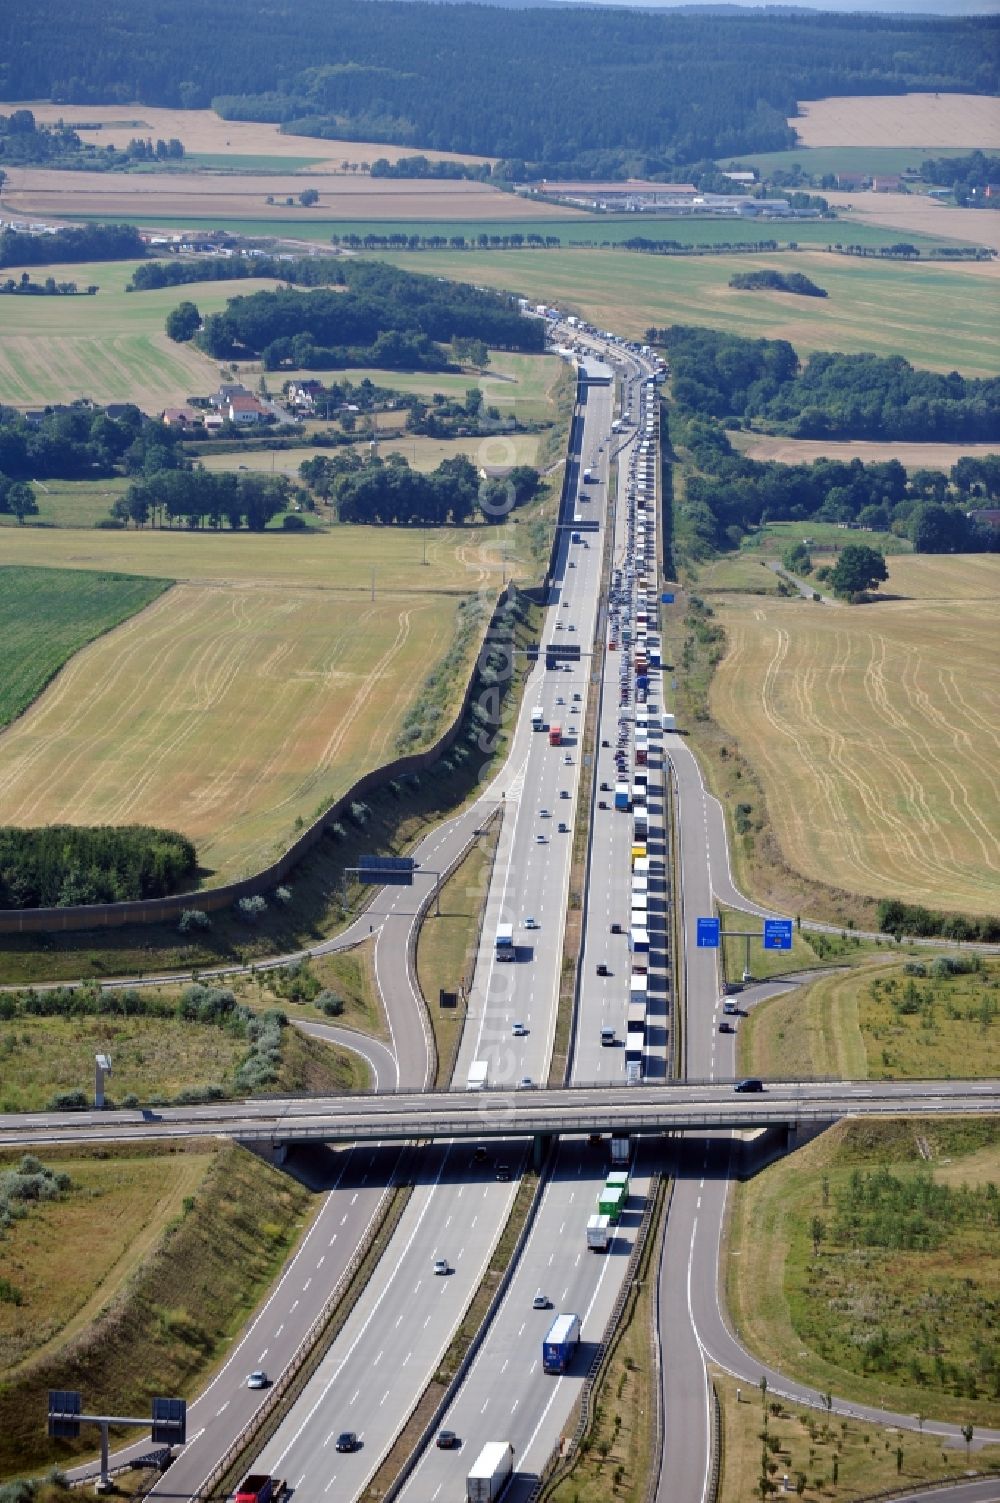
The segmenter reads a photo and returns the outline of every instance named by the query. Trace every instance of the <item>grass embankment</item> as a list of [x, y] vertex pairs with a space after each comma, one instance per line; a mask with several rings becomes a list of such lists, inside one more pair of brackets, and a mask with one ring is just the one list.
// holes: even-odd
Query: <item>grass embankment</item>
[[[109, 1098], [120, 1104], [166, 1104], [173, 1100], [248, 1095], [263, 1089], [273, 1092], [360, 1090], [369, 1084], [368, 1064], [352, 1053], [302, 1034], [291, 1026], [274, 1029], [269, 1068], [261, 1073], [255, 1068], [257, 1021], [240, 1012], [230, 992], [227, 1009], [200, 1016], [185, 1008], [181, 992], [107, 992], [100, 996], [67, 999], [67, 1006], [47, 1017], [32, 1010], [32, 996], [0, 996], [0, 1111], [19, 1112], [50, 1109], [60, 1097], [81, 1093], [86, 1100], [91, 1097], [96, 1052], [111, 1055], [114, 1073], [107, 1085]], [[191, 988], [188, 992], [209, 1000], [213, 992]]]
[[[475, 752], [458, 761], [453, 753], [424, 772], [366, 795], [364, 824], [345, 821], [342, 833], [330, 833], [287, 879], [293, 898], [289, 904], [271, 903], [253, 925], [246, 925], [230, 908], [212, 915], [211, 929], [180, 935], [173, 925], [127, 926], [106, 932], [0, 936], [0, 982], [23, 986], [38, 981], [155, 973], [231, 963], [248, 964], [268, 955], [299, 950], [326, 938], [366, 901], [371, 889], [349, 885], [347, 909], [343, 905], [343, 870], [357, 865], [360, 853], [374, 851], [397, 855], [407, 853], [434, 827], [479, 794], [483, 780], [506, 750], [527, 669], [525, 657], [519, 656], [501, 705], [501, 727], [493, 754]], [[540, 611], [521, 598], [515, 629], [515, 646], [520, 649], [539, 638]]]
[[[30, 1204], [26, 1219], [15, 1222], [5, 1245], [5, 1276], [22, 1291], [23, 1304], [0, 1303], [1, 1350], [6, 1368], [0, 1388], [0, 1476], [65, 1464], [94, 1450], [94, 1432], [85, 1432], [78, 1442], [47, 1440], [43, 1421], [49, 1389], [84, 1389], [89, 1412], [143, 1413], [151, 1392], [191, 1396], [227, 1351], [229, 1342], [272, 1281], [312, 1214], [312, 1198], [306, 1189], [241, 1148], [227, 1145], [208, 1152], [200, 1145], [189, 1153], [182, 1148], [119, 1148], [112, 1159], [105, 1150], [57, 1151], [44, 1164], [70, 1175], [71, 1186], [61, 1199]], [[3, 1155], [4, 1168], [17, 1166], [17, 1155]]]
[[527, 1169], [521, 1178], [510, 1214], [492, 1254], [489, 1265], [439, 1366], [370, 1484], [369, 1493], [372, 1497], [381, 1496], [398, 1474], [439, 1405], [486, 1316], [491, 1301], [510, 1261], [538, 1186], [538, 1175]]
[[[418, 982], [427, 1007], [434, 1035], [438, 1062], [434, 1086], [441, 1089], [450, 1085], [467, 1013], [467, 996], [473, 977], [484, 908], [501, 825], [495, 820], [476, 842], [440, 891], [440, 913], [436, 915], [433, 903], [428, 909], [419, 931], [416, 960]], [[444, 1008], [439, 1003], [441, 990], [457, 994], [456, 1006]]]
[[1000, 1172], [1000, 1120], [920, 1119], [873, 1124], [845, 1122], [735, 1189], [728, 1231], [727, 1295], [734, 1322], [750, 1349], [780, 1364], [783, 1371], [822, 1392], [904, 1413], [993, 1427], [1000, 1423], [1000, 1359], [992, 1336], [1000, 1287], [1000, 1244], [997, 1239]]
[[591, 1417], [573, 1464], [542, 1494], [547, 1503], [606, 1503], [609, 1491], [618, 1503], [642, 1503], [646, 1497], [656, 1438], [654, 1386], [661, 1381], [652, 1335], [655, 1321], [655, 1299], [660, 1244], [668, 1185], [662, 1183], [643, 1255], [591, 1398]]
[[[848, 974], [830, 975], [791, 995], [754, 1008], [740, 1027], [740, 1072], [791, 1078], [821, 1077], [886, 1079], [1000, 1075], [1000, 961], [947, 955], [937, 959], [925, 948], [908, 961], [870, 957]], [[960, 963], [977, 967], [963, 973], [951, 969]]]
[[167, 578], [138, 578], [106, 572], [74, 572], [50, 568], [0, 566], [0, 639], [3, 643], [3, 672], [0, 678], [0, 727], [6, 726], [25, 710], [75, 652], [140, 611], [171, 586]]
[[725, 651], [725, 636], [712, 607], [695, 594], [679, 590], [676, 603], [662, 608], [663, 661], [671, 666], [665, 672], [665, 703], [676, 710], [679, 725], [699, 762], [706, 783], [726, 808], [730, 855], [734, 878], [741, 890], [780, 913], [802, 914], [847, 928], [876, 929], [875, 902], [809, 879], [791, 868], [768, 823], [765, 796], [755, 768], [741, 750], [740, 744], [712, 719], [707, 698], [715, 669]]
[[712, 1380], [721, 1406], [723, 1466], [717, 1503], [742, 1503], [759, 1494], [762, 1459], [768, 1480], [779, 1485], [786, 1474], [796, 1495], [809, 1503], [856, 1503], [887, 1491], [939, 1479], [957, 1481], [969, 1468], [982, 1472], [1000, 1470], [1000, 1446], [977, 1450], [968, 1461], [963, 1446], [943, 1448], [939, 1439], [930, 1435], [861, 1423], [774, 1399], [738, 1383], [718, 1369], [711, 1368]]

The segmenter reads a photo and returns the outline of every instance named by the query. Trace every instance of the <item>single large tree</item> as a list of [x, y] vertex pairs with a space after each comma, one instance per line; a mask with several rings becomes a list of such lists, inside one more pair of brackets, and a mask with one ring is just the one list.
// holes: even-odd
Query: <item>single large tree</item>
[[198, 330], [201, 323], [201, 317], [199, 311], [194, 303], [186, 300], [168, 314], [166, 321], [166, 334], [176, 342], [188, 342]]
[[848, 545], [842, 552], [829, 577], [829, 581], [836, 594], [848, 597], [862, 594], [877, 587], [889, 577], [884, 556], [879, 551], [864, 545]]

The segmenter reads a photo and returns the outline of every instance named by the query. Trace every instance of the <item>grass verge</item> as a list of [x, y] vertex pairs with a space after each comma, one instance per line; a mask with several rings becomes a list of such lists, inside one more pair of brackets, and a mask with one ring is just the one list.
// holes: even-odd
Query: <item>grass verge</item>
[[1000, 1423], [1000, 1360], [990, 1335], [1000, 1286], [1000, 1250], [996, 1237], [996, 1209], [1000, 1171], [1000, 1119], [922, 1119], [870, 1124], [846, 1121], [735, 1189], [727, 1229], [727, 1295], [734, 1322], [750, 1349], [780, 1363], [788, 1375], [824, 1393], [905, 1413], [982, 1426]]
[[[937, 1437], [844, 1419], [766, 1396], [742, 1386], [719, 1369], [711, 1368], [711, 1376], [721, 1408], [723, 1435], [723, 1466], [717, 1503], [745, 1503], [750, 1496], [760, 1497], [762, 1460], [767, 1481], [780, 1487], [786, 1475], [794, 1494], [806, 1503], [855, 1503], [886, 1491], [936, 1480], [957, 1481], [970, 1469], [985, 1473], [1000, 1471], [1000, 1446], [986, 1447], [967, 1458], [964, 1447], [944, 1449]], [[756, 1476], [757, 1486], [751, 1492], [750, 1481]]]
[[[418, 935], [416, 962], [418, 983], [427, 1006], [435, 1040], [438, 1064], [434, 1087], [440, 1089], [450, 1086], [467, 1013], [467, 996], [472, 981], [487, 894], [501, 826], [496, 820], [474, 842], [471, 850], [440, 890], [440, 915], [428, 907]], [[457, 994], [457, 1004], [447, 1009], [438, 1004], [442, 990]]]
[[542, 1493], [546, 1503], [606, 1503], [609, 1489], [616, 1503], [642, 1503], [648, 1494], [649, 1472], [656, 1445], [656, 1404], [654, 1387], [660, 1380], [654, 1341], [656, 1283], [668, 1185], [661, 1180], [643, 1255], [620, 1319], [592, 1393], [591, 1417], [572, 1464]]
[[[946, 1078], [964, 1075], [991, 1077], [1000, 1074], [1000, 962], [990, 957], [944, 955], [936, 959], [926, 948], [911, 947], [909, 959], [867, 956], [854, 970], [818, 979], [807, 987], [753, 1009], [741, 1026], [740, 1067], [742, 1073], [801, 1078], [820, 1076], [862, 1079]], [[953, 969], [968, 964], [968, 972]]]
[[[177, 1148], [144, 1147], [138, 1152], [120, 1149], [112, 1160], [105, 1149], [61, 1155], [57, 1164], [82, 1186], [59, 1200], [37, 1204], [9, 1235], [12, 1282], [32, 1277], [30, 1268], [19, 1269], [30, 1236], [59, 1263], [43, 1273], [36, 1297], [43, 1310], [49, 1302], [49, 1280], [76, 1279], [77, 1309], [99, 1296], [99, 1308], [73, 1338], [45, 1350], [0, 1385], [0, 1476], [37, 1471], [54, 1464], [63, 1465], [94, 1450], [93, 1431], [76, 1441], [48, 1441], [42, 1422], [49, 1389], [84, 1389], [90, 1412], [140, 1413], [147, 1409], [149, 1392], [192, 1396], [228, 1350], [229, 1343], [268, 1288], [312, 1216], [314, 1197], [303, 1187], [236, 1145], [217, 1148], [199, 1184], [183, 1185], [185, 1166], [173, 1163]], [[121, 1251], [96, 1287], [93, 1268], [105, 1238], [116, 1238]], [[158, 1224], [137, 1264], [127, 1250], [154, 1216]], [[171, 1182], [181, 1201], [157, 1208], [158, 1194]], [[129, 1209], [132, 1196], [142, 1200], [146, 1210]], [[121, 1209], [114, 1220], [107, 1213], [116, 1203]]]
[[[797, 924], [793, 930], [792, 948], [786, 951], [764, 950], [762, 943], [763, 921], [744, 912], [719, 905], [718, 910], [725, 931], [751, 935], [749, 954], [750, 969], [755, 980], [766, 980], [817, 967], [853, 965], [872, 954], [895, 952], [895, 946], [888, 942], [865, 940], [848, 928], [837, 934], [803, 929]], [[740, 982], [747, 959], [746, 940], [730, 937], [723, 940], [723, 962], [725, 977], [732, 982]]]
[[538, 1175], [527, 1169], [520, 1182], [510, 1215], [493, 1252], [488, 1268], [467, 1309], [464, 1317], [436, 1372], [371, 1482], [369, 1489], [369, 1497], [381, 1497], [396, 1478], [435, 1412], [488, 1312], [490, 1303], [512, 1257], [538, 1187]]

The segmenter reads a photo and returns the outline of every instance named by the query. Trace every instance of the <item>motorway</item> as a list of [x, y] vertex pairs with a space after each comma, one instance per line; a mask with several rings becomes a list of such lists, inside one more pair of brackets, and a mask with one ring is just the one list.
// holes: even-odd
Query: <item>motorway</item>
[[[437, 1170], [414, 1189], [381, 1267], [386, 1271], [364, 1291], [313, 1380], [256, 1462], [264, 1470], [279, 1473], [313, 1497], [330, 1492], [360, 1496], [438, 1366], [487, 1267], [513, 1203], [525, 1149], [517, 1144], [494, 1146], [490, 1162], [478, 1164], [459, 1133], [424, 1133], [422, 1111], [428, 1100], [436, 1100], [447, 1115], [459, 1103], [471, 1137], [501, 1137], [530, 1091], [511, 1090], [521, 1081], [544, 1079], [553, 1045], [573, 823], [580, 787], [579, 743], [590, 664], [585, 656], [578, 667], [555, 674], [538, 665], [527, 682], [524, 705], [504, 772], [496, 785], [503, 817], [456, 1074], [457, 1094], [394, 1100], [395, 1132], [441, 1137]], [[584, 649], [594, 636], [601, 575], [600, 549], [572, 543], [563, 531], [541, 645], [579, 642]], [[571, 494], [579, 490], [583, 457], [605, 437], [610, 425], [611, 388], [590, 391], [573, 436], [580, 449], [568, 478]], [[531, 730], [528, 711], [541, 700], [551, 721], [562, 718], [565, 745], [550, 747], [548, 736]], [[520, 957], [514, 964], [496, 962], [494, 939], [500, 922], [513, 923]], [[460, 1090], [474, 1061], [486, 1063], [492, 1089], [480, 1094]], [[356, 1430], [362, 1447], [351, 1455], [331, 1451], [336, 1431]], [[445, 1258], [452, 1272], [441, 1278], [432, 1271], [435, 1258]], [[497, 1180], [495, 1166], [502, 1158], [512, 1171], [509, 1180]]]
[[[533, 674], [507, 761], [474, 805], [428, 835], [415, 854], [425, 869], [412, 889], [384, 888], [361, 918], [318, 950], [343, 947], [375, 932], [377, 977], [389, 1020], [390, 1046], [338, 1037], [367, 1055], [382, 1095], [169, 1109], [152, 1116], [128, 1112], [0, 1118], [0, 1145], [216, 1134], [273, 1144], [297, 1142], [296, 1160], [329, 1195], [292, 1263], [223, 1368], [189, 1411], [192, 1439], [154, 1493], [189, 1498], [261, 1400], [242, 1380], [252, 1366], [280, 1374], [364, 1235], [398, 1163], [392, 1139], [438, 1139], [415, 1160], [410, 1197], [387, 1254], [307, 1389], [256, 1463], [286, 1476], [304, 1497], [360, 1495], [439, 1362], [481, 1277], [514, 1198], [527, 1135], [685, 1131], [660, 1274], [665, 1456], [659, 1503], [693, 1503], [706, 1497], [710, 1463], [706, 1360], [754, 1383], [765, 1370], [731, 1336], [719, 1300], [719, 1248], [732, 1156], [744, 1148], [729, 1130], [826, 1121], [841, 1115], [995, 1110], [999, 1082], [771, 1082], [759, 1097], [733, 1093], [734, 1039], [718, 1033], [719, 989], [714, 953], [694, 945], [694, 920], [721, 902], [764, 916], [731, 882], [724, 819], [682, 737], [667, 733], [650, 741], [649, 785], [651, 875], [647, 902], [650, 937], [646, 1085], [623, 1087], [623, 1050], [602, 1048], [599, 1029], [612, 1024], [623, 1037], [627, 994], [631, 820], [599, 808], [598, 782], [616, 778], [601, 749], [596, 769], [581, 767], [580, 740], [588, 693], [597, 694], [598, 737], [615, 748], [624, 710], [620, 663], [609, 653], [603, 678], [588, 657], [568, 672]], [[558, 1440], [622, 1279], [649, 1181], [633, 1166], [633, 1197], [606, 1258], [587, 1253], [583, 1230], [608, 1166], [605, 1155], [575, 1135], [555, 1149], [535, 1222], [509, 1288], [445, 1423], [463, 1435], [460, 1453], [426, 1452], [405, 1492], [418, 1503], [459, 1496], [466, 1465], [484, 1441], [502, 1434], [515, 1442], [522, 1495]], [[435, 877], [458, 858], [483, 820], [499, 803], [504, 816], [456, 1080], [460, 1088], [473, 1060], [488, 1062], [490, 1089], [482, 1093], [428, 1093], [433, 1061], [426, 1014], [409, 963], [409, 942]], [[634, 501], [638, 430], [609, 442], [613, 391], [590, 387], [568, 476], [575, 506], [614, 525], [614, 566], [621, 567], [636, 547], [635, 505], [609, 505], [610, 458], [616, 449]], [[574, 822], [581, 799], [600, 855], [587, 863], [582, 956], [569, 1090], [513, 1089], [522, 1078], [545, 1079], [553, 1041]], [[610, 621], [599, 597], [604, 530], [575, 545], [564, 532], [543, 641], [602, 645]], [[685, 1081], [664, 1087], [672, 1024], [668, 988], [663, 779], [673, 777], [680, 837]], [[584, 1346], [569, 1377], [551, 1378], [540, 1373], [539, 1342], [553, 1313], [530, 1310], [537, 1290], [583, 1316]], [[503, 920], [514, 923], [522, 954], [516, 965], [495, 964], [493, 936]], [[530, 707], [541, 703], [548, 722], [561, 716], [568, 744], [557, 750], [527, 724]], [[646, 371], [630, 355], [625, 404], [638, 416]], [[773, 1392], [817, 1404], [818, 1396], [767, 1370]], [[331, 1441], [345, 1427], [359, 1431], [363, 1447], [352, 1456], [336, 1455]], [[448, 1258], [453, 1273], [436, 1279], [430, 1266], [437, 1255]], [[491, 1141], [486, 1164], [474, 1157], [469, 1139]], [[586, 464], [598, 482], [584, 493], [579, 475]], [[355, 1142], [336, 1153], [308, 1140]], [[500, 1160], [513, 1171], [510, 1183], [494, 1177]], [[968, 1503], [997, 1495], [972, 1491]]]

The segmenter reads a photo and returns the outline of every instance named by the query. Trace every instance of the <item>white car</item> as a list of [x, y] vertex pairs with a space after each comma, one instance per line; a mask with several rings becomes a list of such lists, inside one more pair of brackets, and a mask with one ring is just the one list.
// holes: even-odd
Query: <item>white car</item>
[[435, 1258], [433, 1266], [433, 1271], [435, 1276], [444, 1276], [449, 1274], [451, 1270], [447, 1260], [443, 1258]]
[[266, 1389], [268, 1386], [268, 1379], [265, 1371], [261, 1370], [255, 1370], [248, 1375], [247, 1382], [247, 1388], [256, 1390], [261, 1389]]
[[519, 1090], [534, 1089], [534, 1080], [529, 1076], [524, 1076], [518, 1082], [517, 1089]]
[[542, 807], [539, 812], [540, 818], [550, 818], [550, 812], [548, 808]]
[[519, 1038], [528, 1036], [528, 1030], [525, 1024], [520, 1021], [515, 1021], [512, 1027], [512, 1035]]
[[529, 930], [538, 930], [540, 927], [536, 918], [529, 915], [524, 919], [524, 927]]
[[548, 843], [548, 837], [542, 833], [537, 833], [535, 839], [537, 844], [542, 845]]

